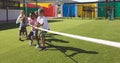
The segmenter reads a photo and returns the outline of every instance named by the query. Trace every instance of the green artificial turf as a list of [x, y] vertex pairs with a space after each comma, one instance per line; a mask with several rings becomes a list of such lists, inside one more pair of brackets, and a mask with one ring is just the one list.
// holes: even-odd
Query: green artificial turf
[[[26, 41], [20, 42], [18, 39], [18, 26], [14, 23], [11, 23], [7, 24], [0, 24], [0, 63], [120, 63], [120, 49], [118, 48], [113, 47], [99, 44], [89, 42], [81, 40], [79, 40], [71, 38], [58, 35], [49, 33], [46, 36], [46, 44], [47, 50], [45, 51], [40, 51], [40, 50], [35, 48], [35, 46], [29, 46], [29, 40], [24, 40]], [[89, 37], [102, 39], [107, 40], [120, 42], [120, 21], [118, 20], [111, 21], [105, 20], [94, 20], [96, 19], [91, 20], [85, 19], [87, 20], [82, 20], [78, 18], [71, 18], [73, 19], [67, 18], [69, 19], [50, 19], [49, 22], [51, 29], [51, 30], [60, 32], [72, 34]], [[36, 41], [34, 41], [34, 44], [36, 44]], [[31, 27], [27, 27], [28, 29]], [[29, 30], [28, 31], [29, 33]]]

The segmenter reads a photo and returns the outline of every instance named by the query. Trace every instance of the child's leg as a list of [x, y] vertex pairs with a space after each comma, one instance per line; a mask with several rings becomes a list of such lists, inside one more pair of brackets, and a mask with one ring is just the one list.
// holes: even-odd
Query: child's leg
[[19, 28], [19, 39], [20, 41], [24, 32], [24, 29], [21, 25]]
[[33, 36], [30, 36], [30, 40], [29, 45], [32, 46], [33, 40]]
[[29, 37], [30, 41], [29, 45], [32, 45], [33, 39], [33, 32], [31, 30], [29, 34], [28, 35], [28, 39]]
[[22, 34], [22, 28], [23, 27], [19, 26], [19, 39], [21, 42]]
[[45, 38], [46, 37], [42, 36], [41, 37], [42, 48], [46, 47], [45, 46]]
[[27, 36], [25, 37], [28, 38], [27, 34], [28, 36], [27, 31], [26, 27], [23, 27], [23, 35]]
[[38, 36], [38, 30], [35, 30], [35, 38], [37, 42], [36, 48], [40, 48], [40, 44]]
[[31, 30], [28, 35], [28, 37], [31, 41], [31, 36], [33, 36], [33, 32]]
[[40, 50], [44, 50], [45, 48], [45, 32], [43, 30], [40, 35], [40, 37], [42, 45], [42, 49]]
[[27, 39], [28, 34], [27, 36], [27, 30], [25, 28], [25, 33]]
[[21, 40], [22, 36], [22, 32], [23, 31], [19, 30], [19, 40]]

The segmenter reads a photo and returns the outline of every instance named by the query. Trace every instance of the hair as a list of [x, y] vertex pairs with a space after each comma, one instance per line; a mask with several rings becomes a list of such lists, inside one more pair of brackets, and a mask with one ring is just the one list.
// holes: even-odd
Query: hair
[[33, 15], [35, 15], [35, 13], [33, 12], [30, 13]]
[[33, 12], [29, 13], [29, 15], [36, 15], [34, 14], [36, 13]]
[[44, 11], [41, 7], [40, 9], [38, 9], [39, 14], [40, 13], [44, 13]]
[[33, 12], [36, 13], [38, 13], [38, 11]]
[[21, 9], [20, 14], [25, 11], [23, 9], [22, 11]]

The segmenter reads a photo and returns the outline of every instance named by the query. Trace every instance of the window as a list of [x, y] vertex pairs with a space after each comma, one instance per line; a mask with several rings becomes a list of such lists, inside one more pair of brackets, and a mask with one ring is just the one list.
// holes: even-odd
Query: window
[[20, 2], [19, 1], [11, 0], [0, 0], [0, 8], [5, 9], [7, 8], [12, 9], [19, 9], [20, 7]]
[[4, 1], [0, 0], [0, 8], [3, 8], [3, 2]]
[[7, 3], [7, 7], [10, 9], [19, 9], [20, 7], [20, 2], [16, 1], [7, 1], [10, 3]]

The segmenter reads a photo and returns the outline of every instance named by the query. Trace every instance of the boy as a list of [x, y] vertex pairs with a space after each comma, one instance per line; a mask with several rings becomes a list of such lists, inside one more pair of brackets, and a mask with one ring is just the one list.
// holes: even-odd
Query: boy
[[[44, 10], [42, 9], [38, 9], [38, 15], [37, 22], [39, 23], [38, 26], [44, 29], [50, 30], [48, 29], [50, 29], [48, 23], [48, 22], [45, 16], [44, 15]], [[41, 30], [40, 35], [40, 39], [42, 44], [41, 48], [42, 46], [41, 50], [47, 49], [45, 47], [45, 34], [46, 32]]]
[[38, 49], [40, 46], [38, 36], [38, 29], [35, 29], [36, 23], [37, 25], [37, 20], [34, 13], [30, 13], [28, 20], [29, 22], [29, 26], [31, 26], [31, 29], [29, 34], [28, 35], [28, 39], [29, 37], [30, 41], [29, 45], [32, 46], [33, 41], [33, 37], [34, 35], [37, 41], [37, 45]]
[[20, 14], [17, 19], [16, 22], [16, 24], [19, 24], [19, 40], [22, 41], [21, 37], [22, 39], [22, 34], [24, 34], [24, 31], [27, 39], [27, 32], [26, 28], [27, 24], [27, 20], [24, 14], [24, 11], [22, 10], [21, 9]]

